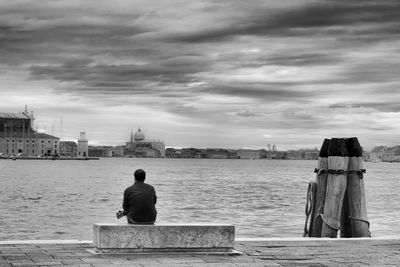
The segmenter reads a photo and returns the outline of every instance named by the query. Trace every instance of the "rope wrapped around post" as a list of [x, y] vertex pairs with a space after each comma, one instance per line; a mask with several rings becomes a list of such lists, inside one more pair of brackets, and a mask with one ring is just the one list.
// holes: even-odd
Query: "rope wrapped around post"
[[314, 171], [314, 173], [320, 174], [323, 173], [334, 174], [338, 175], [347, 174], [355, 174], [359, 176], [361, 180], [362, 178], [363, 180], [363, 174], [366, 173], [366, 169], [352, 170], [345, 170], [341, 169], [337, 170], [331, 169], [321, 169], [315, 168]]
[[336, 231], [339, 231], [340, 230], [340, 226], [332, 225], [324, 219], [323, 214], [320, 214], [317, 216], [321, 217], [322, 220], [325, 224], [326, 225], [330, 227], [332, 229]]
[[314, 210], [315, 202], [316, 183], [314, 182], [310, 182], [308, 186], [307, 195], [307, 199], [305, 209], [306, 219], [304, 228], [303, 237], [311, 236], [311, 230], [313, 227], [313, 219], [309, 220], [309, 217], [312, 216]]

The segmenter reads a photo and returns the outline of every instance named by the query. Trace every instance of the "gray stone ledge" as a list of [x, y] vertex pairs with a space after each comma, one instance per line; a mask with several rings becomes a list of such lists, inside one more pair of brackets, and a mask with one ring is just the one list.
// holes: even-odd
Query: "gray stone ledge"
[[93, 245], [98, 249], [135, 249], [138, 251], [146, 251], [150, 249], [193, 250], [211, 249], [228, 251], [233, 248], [235, 239], [235, 229], [233, 225], [213, 224], [162, 224], [150, 225], [116, 224], [93, 224]]

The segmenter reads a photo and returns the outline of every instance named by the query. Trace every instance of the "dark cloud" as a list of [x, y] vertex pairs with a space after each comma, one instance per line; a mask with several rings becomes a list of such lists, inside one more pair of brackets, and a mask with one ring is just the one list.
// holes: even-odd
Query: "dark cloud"
[[[175, 84], [195, 82], [197, 79], [194, 75], [199, 72], [206, 71], [209, 67], [209, 63], [203, 59], [192, 55], [187, 56], [182, 55], [178, 57], [169, 57], [145, 64], [137, 65], [132, 64], [96, 65], [89, 65], [92, 61], [88, 59], [84, 59], [70, 60], [59, 66], [47, 65], [49, 66], [34, 66], [30, 67], [32, 78], [39, 79], [52, 79], [60, 81], [64, 81], [77, 82], [81, 85], [85, 85], [92, 90], [98, 90], [100, 94], [107, 90], [118, 88], [121, 91], [131, 92], [136, 91], [133, 87], [145, 82], [152, 83], [158, 83]], [[74, 90], [74, 87], [69, 90]]]
[[235, 96], [245, 97], [249, 98], [260, 99], [268, 100], [268, 102], [277, 101], [290, 101], [290, 99], [296, 99], [296, 101], [300, 102], [303, 100], [305, 101], [309, 98], [315, 94], [312, 92], [306, 92], [297, 90], [283, 89], [278, 87], [283, 87], [282, 84], [277, 83], [265, 84], [240, 84], [232, 85], [224, 84], [212, 84], [208, 86], [199, 89], [203, 92], [220, 95]]
[[[395, 132], [388, 124], [395, 125], [398, 111], [399, 64], [400, 2], [391, 0], [385, 1], [327, 0], [317, 1], [299, 0], [295, 1], [253, 0], [250, 5], [247, 1], [176, 1], [172, 4], [156, 0], [153, 4], [138, 0], [137, 5], [122, 1], [77, 2], [73, 1], [43, 1], [32, 2], [3, 2], [0, 11], [0, 77], [2, 81], [0, 96], [11, 99], [9, 106], [20, 105], [22, 91], [25, 98], [45, 106], [46, 114], [53, 110], [59, 114], [68, 113], [68, 109], [72, 107], [79, 111], [69, 113], [76, 115], [82, 112], [93, 118], [93, 125], [99, 132], [103, 131], [95, 119], [110, 117], [115, 126], [116, 121], [144, 120], [171, 133], [170, 137], [178, 143], [187, 138], [185, 134], [188, 127], [196, 134], [200, 134], [199, 129], [219, 129], [221, 138], [214, 142], [225, 142], [226, 136], [236, 133], [239, 137], [234, 142], [246, 145], [241, 136], [244, 131], [261, 132], [260, 137], [264, 143], [263, 134], [279, 137], [282, 142], [302, 142], [292, 132], [313, 136], [328, 132], [345, 132], [355, 128], [376, 134], [379, 129]], [[53, 107], [58, 100], [68, 103], [67, 107], [58, 109]], [[215, 141], [216, 135], [204, 138], [204, 142]], [[33, 92], [40, 89], [41, 101]], [[180, 128], [171, 130], [170, 124]], [[110, 132], [110, 140], [116, 138]]]
[[367, 125], [363, 127], [367, 128], [366, 129], [379, 132], [389, 131], [396, 130], [397, 128], [393, 126], [381, 125]]
[[[145, 32], [145, 30], [135, 26], [115, 25], [68, 25], [64, 26], [47, 26], [37, 29], [25, 29], [20, 27], [12, 26], [0, 28], [0, 54], [4, 55], [2, 58], [2, 64], [8, 63], [14, 65], [26, 64], [28, 62], [56, 62], [60, 60], [66, 60], [71, 56], [89, 56], [95, 54], [101, 54], [106, 55], [114, 52], [115, 43], [118, 43], [118, 49], [123, 49], [130, 46], [132, 36]], [[136, 51], [130, 48], [130, 53], [135, 54], [135, 53], [142, 54], [142, 51]]]
[[300, 67], [328, 65], [332, 65], [339, 64], [343, 63], [346, 59], [344, 56], [334, 51], [318, 52], [313, 52], [290, 50], [292, 51], [283, 51], [280, 53], [269, 55], [263, 55], [263, 54], [251, 56], [247, 55], [244, 53], [238, 52], [226, 53], [218, 57], [218, 61], [223, 62], [232, 66], [237, 66], [237, 68], [256, 68], [266, 66], [276, 65], [283, 66], [296, 66]]
[[341, 103], [337, 103], [335, 104], [329, 105], [328, 108], [335, 109], [349, 109], [356, 108], [360, 108], [363, 106], [360, 104], [353, 104]]
[[241, 111], [236, 113], [236, 115], [244, 117], [251, 117], [258, 116], [260, 115], [256, 112], [248, 110], [243, 110]]
[[[218, 42], [231, 40], [236, 36], [245, 35], [266, 36], [264, 35], [281, 36], [287, 36], [324, 34], [337, 33], [347, 33], [353, 35], [367, 35], [375, 40], [379, 39], [378, 35], [389, 34], [398, 35], [400, 26], [400, 2], [396, 1], [379, 1], [339, 1], [321, 1], [318, 3], [305, 4], [299, 7], [276, 10], [272, 12], [268, 7], [261, 7], [257, 10], [250, 8], [242, 10], [245, 12], [249, 12], [249, 16], [234, 18], [223, 26], [196, 31], [192, 33], [178, 34], [168, 40], [179, 42], [197, 43], [202, 42]], [[370, 31], [364, 27], [357, 29], [348, 29], [345, 27], [352, 26], [372, 25], [379, 24], [379, 32], [372, 26]], [[340, 27], [333, 29], [328, 29], [333, 26]], [[305, 28], [307, 32], [303, 31], [297, 31]], [[375, 36], [371, 36], [372, 32]]]
[[356, 1], [329, 1], [314, 3], [292, 10], [290, 10], [281, 15], [276, 17], [274, 25], [280, 25], [280, 27], [289, 28], [297, 27], [302, 28], [306, 28], [334, 26], [356, 25], [360, 23], [376, 23], [399, 22], [400, 8], [399, 10], [400, 4], [398, 1]]
[[[328, 108], [337, 109], [370, 109], [371, 111], [378, 112], [396, 112], [394, 113], [400, 112], [400, 100], [399, 98], [399, 102], [384, 102], [380, 101], [374, 102], [362, 102], [340, 103], [328, 106], [330, 107]], [[368, 113], [365, 111], [363, 111], [363, 113]]]
[[343, 71], [340, 79], [347, 83], [361, 83], [359, 82], [368, 83], [379, 83], [396, 82], [400, 82], [400, 78], [398, 74], [398, 71], [400, 67], [400, 62], [391, 62], [391, 59], [376, 61], [366, 58], [364, 59], [358, 63], [353, 65], [347, 69]]
[[319, 65], [328, 65], [343, 62], [342, 56], [337, 54], [331, 53], [303, 53], [305, 54], [298, 53], [300, 54], [273, 56], [266, 59], [265, 60], [266, 63], [271, 64], [289, 66], [298, 66]]

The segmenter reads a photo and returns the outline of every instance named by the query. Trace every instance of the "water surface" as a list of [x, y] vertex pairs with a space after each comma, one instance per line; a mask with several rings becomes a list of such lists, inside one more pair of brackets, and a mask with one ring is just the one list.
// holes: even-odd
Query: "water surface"
[[[189, 223], [199, 222], [216, 223], [228, 223], [236, 225], [236, 237], [302, 237], [305, 218], [304, 211], [308, 182], [316, 180], [312, 170], [316, 167], [317, 161], [263, 160], [154, 159], [117, 158], [103, 158], [97, 161], [58, 161], [0, 160], [0, 240], [22, 239], [92, 239], [92, 224], [96, 222], [125, 223], [115, 218], [115, 212], [121, 208], [123, 190], [133, 183], [133, 171], [141, 167], [147, 171], [147, 182], [155, 186], [158, 197], [158, 222]], [[392, 163], [365, 163], [367, 173], [364, 178], [367, 198], [367, 208], [373, 236], [400, 236], [400, 207], [399, 182], [400, 164]]]

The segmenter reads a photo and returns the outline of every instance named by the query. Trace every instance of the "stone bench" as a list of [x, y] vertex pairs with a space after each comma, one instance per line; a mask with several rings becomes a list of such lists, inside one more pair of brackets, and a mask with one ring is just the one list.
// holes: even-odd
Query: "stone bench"
[[231, 252], [234, 246], [235, 234], [235, 229], [233, 225], [215, 224], [161, 224], [149, 225], [127, 224], [102, 224], [98, 223], [93, 225], [93, 243], [97, 250], [103, 252], [152, 252], [156, 251], [167, 252], [171, 251], [182, 252]]

